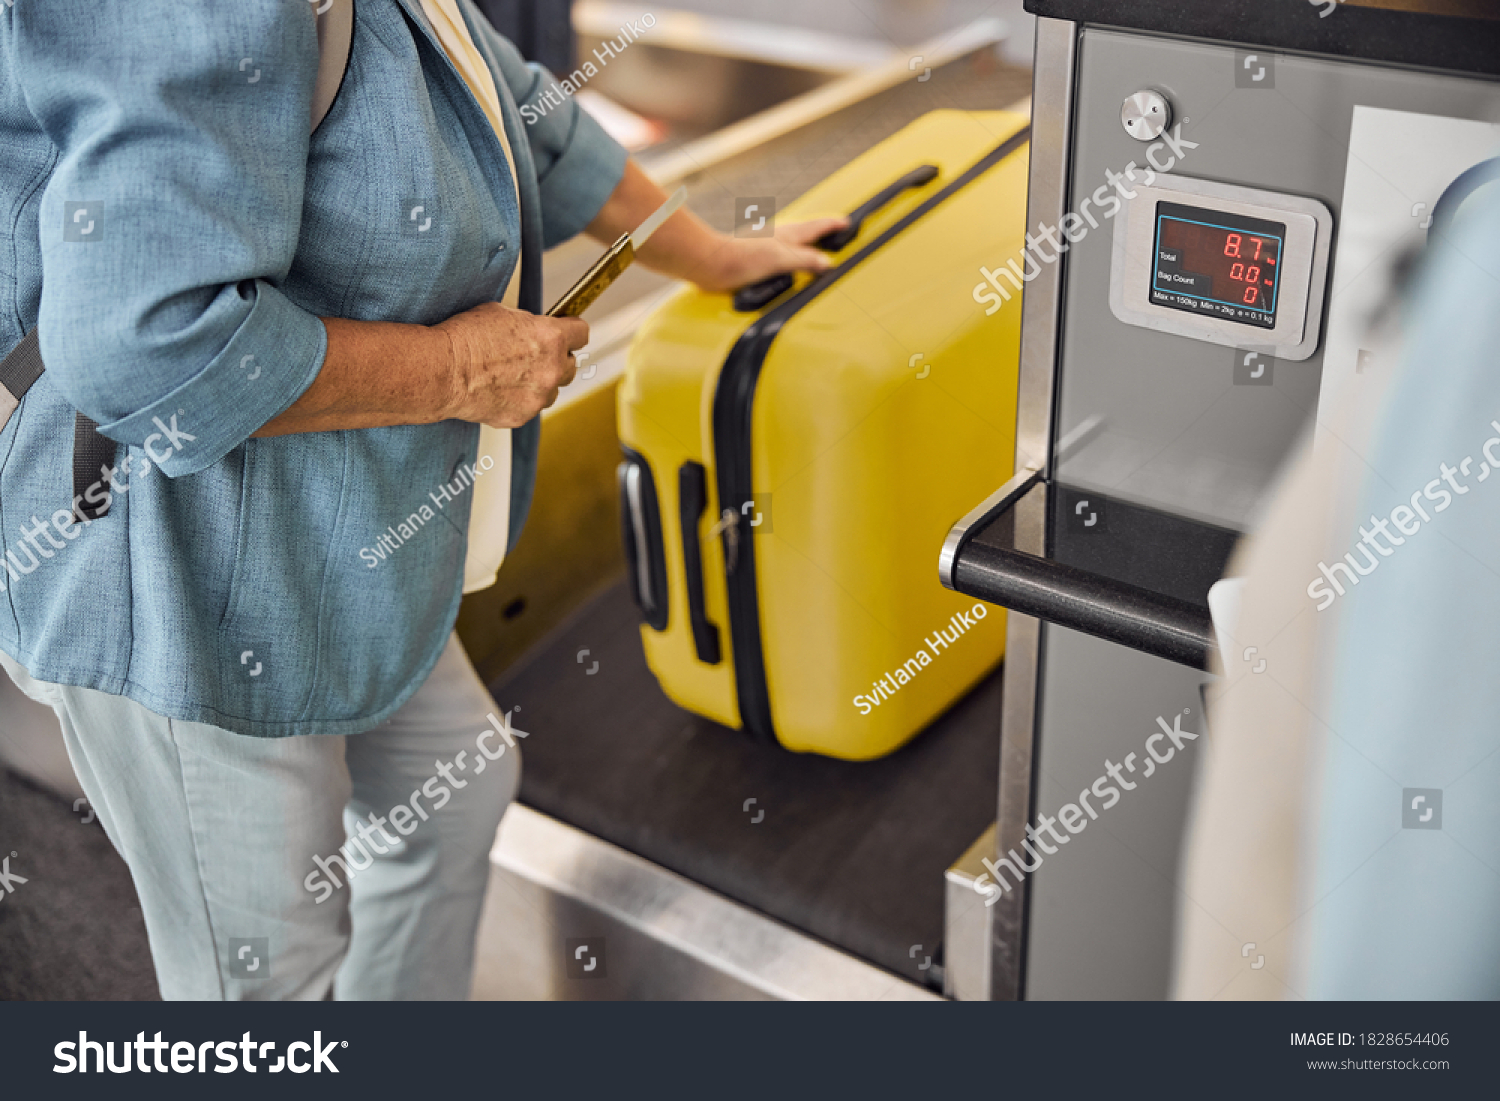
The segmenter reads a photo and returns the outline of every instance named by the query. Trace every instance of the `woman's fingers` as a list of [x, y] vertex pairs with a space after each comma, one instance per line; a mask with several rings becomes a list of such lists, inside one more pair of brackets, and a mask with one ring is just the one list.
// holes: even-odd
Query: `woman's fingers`
[[810, 244], [831, 231], [845, 228], [848, 223], [847, 217], [824, 217], [779, 227], [776, 233], [776, 238], [792, 246]]

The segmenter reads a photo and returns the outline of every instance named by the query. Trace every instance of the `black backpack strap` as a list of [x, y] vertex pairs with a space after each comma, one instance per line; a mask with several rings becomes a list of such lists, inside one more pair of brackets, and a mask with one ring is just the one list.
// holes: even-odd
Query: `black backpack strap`
[[0, 363], [0, 424], [0, 428], [4, 427], [24, 396], [44, 370], [39, 349], [39, 331], [33, 328], [23, 339]]
[[93, 504], [82, 498], [97, 483], [108, 483], [105, 471], [113, 466], [118, 443], [99, 433], [97, 424], [81, 412], [75, 412], [73, 451], [73, 496], [76, 503], [75, 518], [78, 522], [90, 521], [101, 518], [109, 511], [113, 496], [106, 494], [100, 504]]
[[[104, 469], [112, 465], [118, 444], [99, 433], [97, 423], [78, 411], [75, 415], [73, 450], [73, 494], [79, 503], [74, 515], [78, 521], [98, 519], [107, 513], [111, 499], [107, 496], [102, 504], [91, 504], [80, 499], [94, 484], [104, 479]], [[0, 428], [4, 427], [24, 396], [44, 371], [39, 345], [39, 331], [34, 327], [0, 363]]]

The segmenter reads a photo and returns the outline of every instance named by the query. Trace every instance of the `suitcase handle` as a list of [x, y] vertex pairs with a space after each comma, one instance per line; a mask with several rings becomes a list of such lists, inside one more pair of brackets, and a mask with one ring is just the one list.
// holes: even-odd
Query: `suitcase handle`
[[691, 461], [683, 464], [679, 471], [679, 496], [680, 522], [690, 625], [699, 662], [716, 666], [722, 658], [718, 628], [707, 620], [704, 591], [704, 575], [698, 525], [708, 503], [705, 470], [701, 464]]
[[664, 631], [669, 623], [665, 557], [663, 553], [662, 528], [652, 473], [644, 458], [628, 448], [622, 448], [626, 459], [619, 465], [617, 474], [627, 569], [632, 595], [647, 624], [657, 631]]
[[[852, 242], [858, 234], [864, 221], [907, 190], [926, 185], [938, 176], [939, 168], [927, 163], [905, 174], [849, 213], [847, 226], [831, 231], [814, 241], [817, 247], [830, 252], [839, 251]], [[734, 309], [739, 312], [752, 312], [760, 309], [790, 289], [794, 282], [794, 274], [788, 272], [778, 274], [739, 289], [734, 296]]]
[[830, 231], [815, 242], [818, 247], [826, 251], [837, 251], [847, 246], [857, 236], [864, 220], [892, 201], [906, 190], [922, 186], [930, 182], [938, 176], [939, 170], [936, 165], [927, 164], [907, 173], [862, 204], [848, 215], [848, 225], [842, 229]]

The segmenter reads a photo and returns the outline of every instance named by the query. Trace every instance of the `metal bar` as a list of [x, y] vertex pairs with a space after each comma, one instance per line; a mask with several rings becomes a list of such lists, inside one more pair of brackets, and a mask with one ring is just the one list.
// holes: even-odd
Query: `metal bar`
[[1041, 619], [1185, 665], [1207, 670], [1214, 647], [1212, 624], [1208, 609], [1052, 560], [975, 542], [968, 547], [956, 566], [957, 590]]
[[1020, 471], [955, 524], [949, 531], [940, 554], [939, 571], [940, 582], [947, 588], [956, 589], [955, 567], [958, 557], [974, 534], [1030, 490], [1039, 476], [1036, 468], [1028, 466]]

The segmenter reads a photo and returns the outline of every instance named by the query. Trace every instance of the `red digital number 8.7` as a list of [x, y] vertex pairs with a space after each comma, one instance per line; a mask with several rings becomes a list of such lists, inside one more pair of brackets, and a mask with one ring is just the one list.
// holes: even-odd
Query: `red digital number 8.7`
[[1242, 239], [1241, 235], [1232, 233], [1228, 235], [1223, 255], [1234, 258], [1239, 258], [1241, 255], [1240, 247]]

